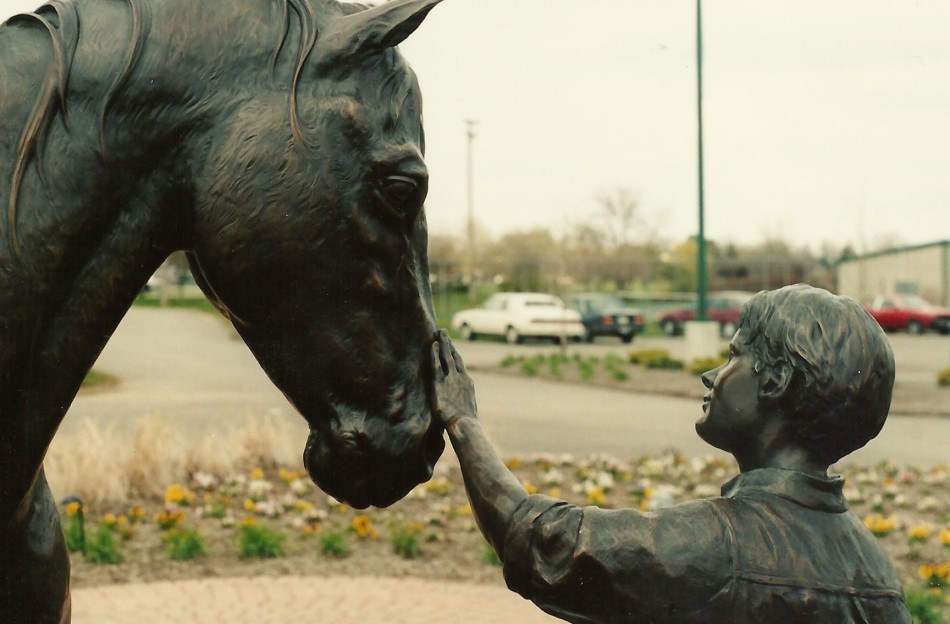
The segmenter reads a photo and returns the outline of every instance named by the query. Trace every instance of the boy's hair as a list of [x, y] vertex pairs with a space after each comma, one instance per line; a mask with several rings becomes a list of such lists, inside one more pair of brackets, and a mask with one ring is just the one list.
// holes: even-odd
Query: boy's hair
[[776, 290], [760, 292], [743, 305], [740, 318], [741, 337], [753, 357], [755, 373], [772, 376], [785, 365], [791, 377], [788, 389], [780, 400], [780, 407], [790, 420], [792, 435], [814, 458], [830, 465], [847, 454], [863, 446], [881, 431], [890, 406], [895, 372], [894, 356], [882, 328], [856, 300], [803, 284], [798, 284]]

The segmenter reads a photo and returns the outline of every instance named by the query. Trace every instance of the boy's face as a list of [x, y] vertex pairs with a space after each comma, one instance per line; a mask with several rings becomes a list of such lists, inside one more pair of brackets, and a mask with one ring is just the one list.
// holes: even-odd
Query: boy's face
[[710, 444], [722, 450], [732, 453], [748, 450], [748, 446], [756, 442], [761, 427], [759, 405], [760, 376], [754, 374], [752, 354], [748, 353], [740, 329], [730, 343], [730, 358], [725, 364], [702, 375], [703, 382], [709, 390], [704, 398], [703, 408], [704, 414], [696, 423], [696, 430], [700, 437]]

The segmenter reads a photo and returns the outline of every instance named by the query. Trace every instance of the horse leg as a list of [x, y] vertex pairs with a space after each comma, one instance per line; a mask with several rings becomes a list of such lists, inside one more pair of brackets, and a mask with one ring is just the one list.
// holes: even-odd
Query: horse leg
[[6, 526], [0, 538], [0, 619], [11, 624], [67, 624], [71, 621], [69, 584], [69, 556], [59, 518], [57, 506], [46, 481], [45, 472], [41, 469], [20, 511]]

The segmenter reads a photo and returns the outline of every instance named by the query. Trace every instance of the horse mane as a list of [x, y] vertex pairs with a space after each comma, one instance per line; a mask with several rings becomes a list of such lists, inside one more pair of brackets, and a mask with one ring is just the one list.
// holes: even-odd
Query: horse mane
[[[77, 0], [51, 0], [35, 12], [15, 15], [6, 24], [25, 22], [40, 26], [48, 34], [54, 57], [19, 138], [11, 180], [7, 212], [8, 242], [15, 256], [20, 256], [16, 232], [17, 210], [22, 179], [29, 164], [35, 160], [42, 185], [47, 186], [43, 159], [46, 141], [50, 133], [53, 121], [60, 115], [67, 131], [69, 122], [66, 96], [80, 34], [80, 15]], [[300, 126], [297, 109], [297, 90], [305, 66], [316, 45], [318, 34], [316, 14], [307, 0], [273, 0], [279, 4], [281, 31], [272, 59], [272, 70], [276, 70], [281, 55], [287, 47], [291, 32], [291, 12], [296, 16], [302, 33], [295, 54], [294, 68], [291, 81], [289, 110], [291, 127], [295, 138], [303, 144], [307, 144]], [[151, 14], [147, 0], [125, 0], [130, 10], [131, 36], [126, 46], [123, 64], [100, 102], [98, 118], [99, 154], [103, 162], [107, 160], [104, 122], [113, 103], [126, 87], [143, 53], [151, 27]], [[364, 7], [357, 4], [341, 4], [344, 13], [352, 13]]]

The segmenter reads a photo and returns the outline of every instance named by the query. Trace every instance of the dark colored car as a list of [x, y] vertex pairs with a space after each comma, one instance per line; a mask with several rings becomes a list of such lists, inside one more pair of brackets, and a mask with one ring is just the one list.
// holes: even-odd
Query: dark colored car
[[[752, 297], [752, 293], [740, 292], [730, 292], [710, 293], [707, 299], [707, 313], [709, 320], [718, 322], [720, 326], [720, 334], [724, 337], [731, 337], [738, 329], [741, 306]], [[686, 322], [696, 319], [697, 313], [696, 305], [677, 309], [666, 312], [658, 317], [657, 323], [668, 336], [682, 335]]]
[[603, 294], [592, 293], [574, 295], [569, 298], [567, 302], [568, 307], [580, 312], [586, 332], [585, 338], [589, 342], [593, 341], [596, 336], [615, 336], [625, 343], [631, 342], [638, 333], [642, 332], [645, 324], [644, 317], [641, 311], [627, 306], [621, 299]]
[[906, 331], [912, 334], [920, 334], [926, 331], [934, 331], [945, 335], [950, 334], [950, 308], [934, 306], [918, 296], [910, 295], [896, 295], [894, 296], [879, 296], [867, 307], [868, 311], [878, 322], [885, 331]]

